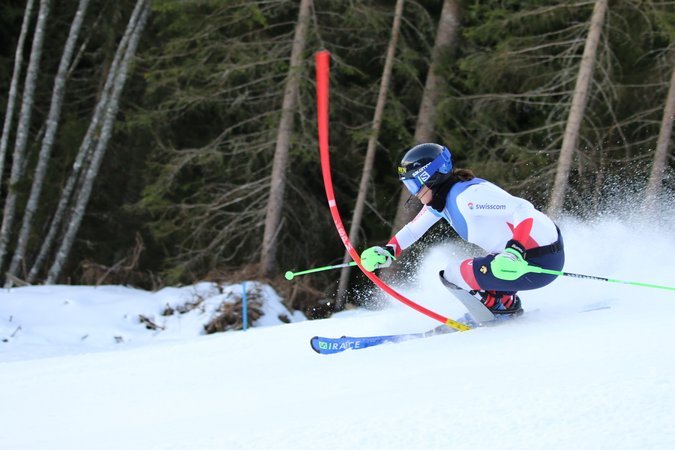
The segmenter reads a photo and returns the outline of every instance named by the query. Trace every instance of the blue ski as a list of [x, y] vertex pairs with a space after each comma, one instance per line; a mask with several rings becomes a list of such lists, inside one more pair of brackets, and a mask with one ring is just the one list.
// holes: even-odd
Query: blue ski
[[[458, 331], [446, 325], [442, 325], [425, 332], [404, 334], [361, 337], [344, 336], [337, 338], [333, 338], [316, 336], [310, 339], [310, 343], [313, 350], [321, 354], [332, 354], [352, 349], [357, 350], [387, 343], [397, 343], [415, 339], [424, 338], [441, 334], [445, 334]], [[488, 326], [494, 326], [520, 316], [523, 313], [514, 315], [500, 314], [495, 315], [470, 293], [445, 280], [441, 271], [439, 277], [446, 288], [470, 311], [457, 321], [473, 328]]]
[[[356, 337], [344, 336], [337, 338], [333, 338], [316, 336], [312, 338], [310, 342], [313, 350], [321, 354], [332, 354], [341, 352], [350, 349], [354, 350], [366, 348], [387, 343], [397, 343], [409, 340], [427, 337], [436, 334], [435, 329], [427, 332], [404, 334], [361, 337]], [[443, 327], [453, 331], [455, 330], [443, 325]]]
[[[344, 336], [335, 338], [316, 336], [310, 339], [310, 343], [313, 350], [320, 354], [332, 354], [342, 352], [346, 350], [356, 350], [389, 343], [398, 343], [416, 339], [423, 338], [455, 332], [456, 330], [445, 325], [441, 325], [437, 327], [425, 332], [389, 335], [358, 337]], [[511, 320], [520, 316], [503, 315], [497, 316], [493, 321], [482, 323], [478, 323], [473, 320], [469, 314], [465, 314], [459, 321], [474, 328], [492, 326]]]

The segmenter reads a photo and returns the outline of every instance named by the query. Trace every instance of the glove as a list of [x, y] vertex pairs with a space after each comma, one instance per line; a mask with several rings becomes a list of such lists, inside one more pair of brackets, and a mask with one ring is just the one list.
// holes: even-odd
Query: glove
[[507, 281], [515, 280], [528, 272], [528, 264], [525, 260], [525, 249], [518, 241], [514, 240], [508, 241], [504, 250], [496, 256], [491, 263], [491, 271], [496, 278]]
[[392, 247], [388, 246], [384, 247], [374, 246], [363, 251], [361, 255], [361, 264], [365, 270], [372, 272], [377, 269], [389, 267], [396, 258], [394, 256], [394, 251]]

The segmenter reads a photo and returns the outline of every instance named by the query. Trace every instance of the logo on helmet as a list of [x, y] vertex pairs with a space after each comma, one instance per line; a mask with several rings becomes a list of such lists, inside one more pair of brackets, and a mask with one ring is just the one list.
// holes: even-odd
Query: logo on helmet
[[[426, 179], [427, 179], [431, 176], [429, 174], [425, 172], [426, 168], [431, 164], [431, 162], [424, 165], [424, 166], [412, 173], [412, 177], [415, 177], [419, 175], [422, 177], [426, 175]], [[425, 181], [427, 180], [422, 180]]]

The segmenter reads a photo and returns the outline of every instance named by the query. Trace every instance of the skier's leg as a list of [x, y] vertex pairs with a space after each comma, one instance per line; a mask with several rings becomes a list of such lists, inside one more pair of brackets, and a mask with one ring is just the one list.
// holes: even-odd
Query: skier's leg
[[487, 291], [478, 283], [474, 274], [474, 265], [477, 259], [468, 259], [461, 261], [453, 261], [448, 264], [445, 270], [440, 272], [445, 280], [466, 291], [473, 293], [477, 293], [476, 298], [480, 300], [486, 307], [494, 313], [505, 314], [512, 314], [522, 312], [522, 308], [520, 303], [520, 299], [515, 295], [515, 291], [511, 292], [497, 291], [493, 290]]
[[[482, 268], [484, 258], [477, 258], [473, 259], [466, 259], [462, 261], [451, 261], [442, 273], [445, 280], [466, 291], [479, 294], [476, 297], [491, 311], [498, 314], [512, 314], [522, 312], [520, 300], [516, 294], [516, 287], [508, 290], [502, 289], [503, 290], [490, 289], [479, 283], [475, 274], [475, 264], [481, 264]], [[477, 269], [483, 274], [489, 271], [489, 264], [486, 264], [486, 269]], [[490, 254], [490, 258], [495, 257]]]
[[467, 259], [463, 260], [454, 260], [449, 263], [443, 272], [443, 276], [446, 280], [460, 288], [469, 291], [482, 289], [477, 283], [473, 273], [473, 259]]

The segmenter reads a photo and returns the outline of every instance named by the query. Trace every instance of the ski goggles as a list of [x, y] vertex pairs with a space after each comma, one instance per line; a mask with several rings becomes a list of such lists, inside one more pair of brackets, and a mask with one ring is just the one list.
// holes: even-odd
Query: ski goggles
[[417, 195], [420, 191], [424, 185], [424, 184], [420, 182], [417, 178], [412, 178], [414, 179], [401, 179], [404, 185], [412, 195]]
[[[440, 170], [447, 174], [452, 167], [450, 151], [444, 148], [443, 152], [432, 161], [421, 168], [416, 170], [406, 178], [400, 178], [404, 185], [412, 195], [417, 195], [425, 184], [434, 174]], [[444, 171], [440, 169], [447, 169]]]

